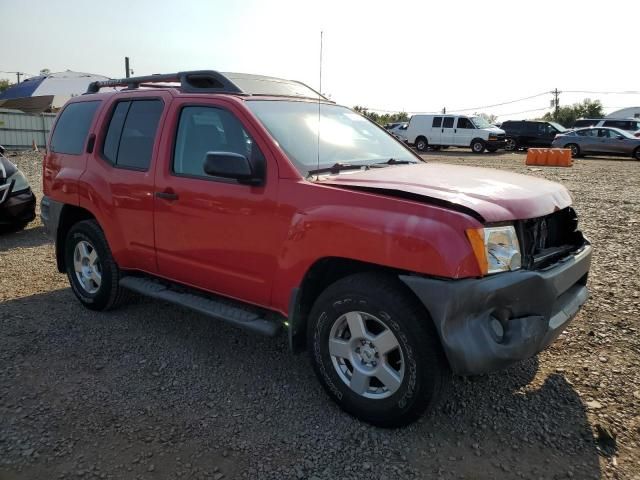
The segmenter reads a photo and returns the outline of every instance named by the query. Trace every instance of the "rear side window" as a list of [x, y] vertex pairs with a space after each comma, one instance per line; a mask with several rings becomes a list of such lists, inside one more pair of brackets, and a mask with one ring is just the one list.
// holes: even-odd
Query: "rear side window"
[[155, 100], [138, 100], [118, 102], [113, 112], [105, 139], [103, 150], [104, 157], [113, 164], [121, 167], [142, 170], [147, 170], [149, 166], [158, 125], [163, 109], [163, 101]]
[[453, 128], [454, 120], [454, 118], [452, 117], [445, 117], [443, 123], [443, 128]]
[[50, 144], [50, 150], [53, 152], [74, 155], [82, 154], [87, 135], [100, 101], [83, 102], [72, 103], [63, 110], [57, 122]]
[[437, 128], [441, 127], [442, 123], [442, 117], [434, 117], [433, 120], [432, 127], [434, 128], [439, 127]]

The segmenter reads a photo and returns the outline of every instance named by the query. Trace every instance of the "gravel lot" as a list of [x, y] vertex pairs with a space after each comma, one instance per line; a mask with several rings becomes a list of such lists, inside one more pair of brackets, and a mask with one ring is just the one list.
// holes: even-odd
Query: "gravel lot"
[[[0, 235], [0, 479], [97, 478], [291, 479], [498, 478], [614, 478], [640, 480], [640, 280], [640, 161], [586, 158], [570, 169], [524, 167], [524, 154], [471, 155], [459, 149], [425, 156], [436, 161], [501, 168], [563, 182], [573, 193], [584, 231], [596, 246], [595, 259], [590, 279], [591, 299], [560, 340], [538, 357], [496, 374], [469, 379], [455, 377], [450, 396], [438, 412], [409, 427], [396, 430], [375, 429], [342, 413], [324, 394], [305, 355], [291, 356], [284, 336], [275, 341], [248, 334], [168, 304], [142, 299], [111, 313], [94, 313], [82, 308], [69, 289], [65, 276], [56, 273], [53, 248], [38, 219], [24, 231]], [[28, 175], [40, 198], [41, 153], [9, 157]]]

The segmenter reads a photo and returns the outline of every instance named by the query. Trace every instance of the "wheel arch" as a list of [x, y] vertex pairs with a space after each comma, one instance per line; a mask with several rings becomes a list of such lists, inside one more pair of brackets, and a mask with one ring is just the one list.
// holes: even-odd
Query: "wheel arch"
[[340, 257], [324, 257], [312, 264], [305, 274], [302, 281], [298, 287], [292, 289], [288, 311], [288, 323], [289, 345], [293, 352], [298, 353], [306, 349], [306, 331], [309, 314], [315, 301], [322, 292], [332, 284], [341, 279], [354, 274], [363, 273], [371, 273], [384, 274], [395, 279], [399, 289], [406, 293], [425, 313], [425, 321], [432, 321], [430, 314], [413, 290], [404, 282], [400, 279], [400, 275], [408, 275], [412, 273], [401, 270], [376, 264]]
[[67, 234], [73, 225], [81, 221], [88, 220], [96, 220], [95, 216], [87, 210], [81, 207], [69, 204], [65, 204], [61, 210], [56, 232], [55, 245], [55, 251], [57, 267], [59, 272], [63, 273], [66, 271], [65, 258], [65, 245]]

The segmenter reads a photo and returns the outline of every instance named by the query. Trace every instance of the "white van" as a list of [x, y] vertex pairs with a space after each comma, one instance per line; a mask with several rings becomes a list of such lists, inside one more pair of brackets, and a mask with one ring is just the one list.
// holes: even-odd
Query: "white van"
[[430, 147], [437, 150], [443, 147], [453, 146], [464, 147], [470, 147], [474, 153], [482, 153], [485, 149], [492, 153], [500, 148], [504, 148], [506, 136], [504, 131], [490, 124], [481, 116], [421, 114], [411, 116], [409, 124], [404, 134], [409, 144], [414, 145], [418, 151], [425, 151]]

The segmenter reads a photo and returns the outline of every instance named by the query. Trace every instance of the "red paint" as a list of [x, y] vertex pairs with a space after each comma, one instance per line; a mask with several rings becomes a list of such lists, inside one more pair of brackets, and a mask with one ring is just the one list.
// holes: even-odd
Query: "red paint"
[[[247, 107], [244, 98], [230, 95], [187, 95], [169, 88], [84, 96], [71, 101], [103, 99], [89, 132], [96, 135], [94, 152], [77, 157], [47, 153], [44, 166], [44, 193], [55, 200], [81, 206], [93, 214], [102, 227], [120, 268], [142, 271], [255, 304], [286, 314], [292, 289], [300, 285], [311, 265], [325, 257], [342, 257], [438, 277], [461, 278], [481, 275], [465, 234], [467, 228], [480, 228], [481, 222], [464, 213], [414, 200], [406, 200], [343, 187], [363, 187], [400, 190], [461, 205], [475, 210], [489, 222], [541, 216], [571, 203], [565, 188], [552, 183], [499, 171], [433, 164], [391, 167], [341, 175], [319, 183], [305, 180]], [[219, 106], [236, 115], [266, 157], [267, 172], [265, 185], [258, 187], [176, 176], [171, 173], [172, 150], [180, 108], [183, 104]], [[148, 172], [115, 168], [100, 156], [110, 112], [116, 99], [150, 97], [162, 98], [165, 107], [156, 138], [153, 158]], [[156, 198], [154, 193], [166, 191], [178, 194], [178, 201]]]

